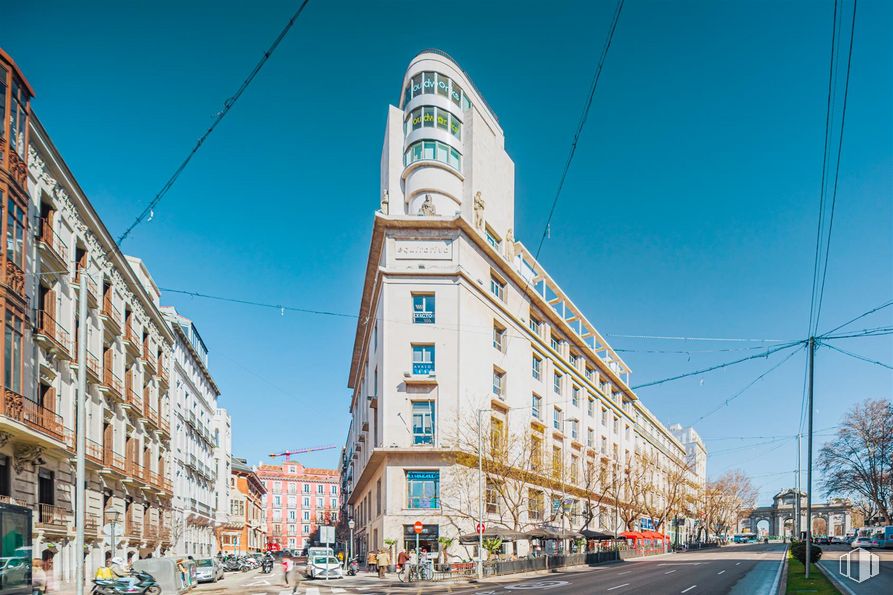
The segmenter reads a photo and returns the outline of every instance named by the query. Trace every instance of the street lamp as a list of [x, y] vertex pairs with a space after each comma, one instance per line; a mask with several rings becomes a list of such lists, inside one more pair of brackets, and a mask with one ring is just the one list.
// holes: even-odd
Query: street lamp
[[348, 521], [348, 527], [350, 531], [350, 540], [349, 551], [348, 562], [353, 559], [354, 553], [354, 534], [355, 522], [351, 517]]
[[482, 451], [483, 447], [482, 424], [482, 414], [485, 412], [491, 412], [491, 409], [478, 409], [478, 429], [479, 487], [479, 504], [478, 527], [476, 527], [479, 537], [478, 566], [478, 579], [483, 579], [483, 537], [484, 521], [483, 517], [484, 513], [483, 500], [483, 477], [482, 464], [483, 460]]

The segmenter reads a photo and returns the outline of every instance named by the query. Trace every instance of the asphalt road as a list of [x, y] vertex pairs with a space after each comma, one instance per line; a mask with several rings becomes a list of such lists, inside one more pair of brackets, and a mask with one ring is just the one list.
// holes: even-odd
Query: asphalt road
[[[784, 546], [780, 544], [726, 546], [719, 549], [661, 556], [592, 567], [585, 567], [522, 578], [502, 577], [478, 583], [410, 584], [379, 583], [371, 576], [352, 577], [326, 584], [322, 581], [306, 581], [299, 584], [298, 593], [302, 595], [352, 594], [365, 595], [417, 594], [432, 595], [519, 595], [540, 592], [550, 595], [605, 593], [611, 595], [631, 593], [696, 595], [700, 594], [769, 595], [780, 565]], [[215, 585], [204, 585], [197, 590], [208, 595], [243, 593], [250, 595], [290, 595], [291, 590], [281, 583], [281, 574], [261, 575], [255, 571], [245, 574], [228, 574], [226, 580]]]

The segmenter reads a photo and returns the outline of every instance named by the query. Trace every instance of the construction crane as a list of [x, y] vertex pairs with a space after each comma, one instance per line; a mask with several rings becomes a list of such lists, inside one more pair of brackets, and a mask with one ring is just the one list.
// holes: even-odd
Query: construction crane
[[320, 446], [300, 449], [285, 451], [278, 453], [272, 453], [269, 455], [271, 458], [282, 457], [284, 456], [286, 462], [290, 461], [290, 456], [292, 455], [310, 452], [328, 450], [337, 448], [337, 445], [328, 445], [324, 446]]

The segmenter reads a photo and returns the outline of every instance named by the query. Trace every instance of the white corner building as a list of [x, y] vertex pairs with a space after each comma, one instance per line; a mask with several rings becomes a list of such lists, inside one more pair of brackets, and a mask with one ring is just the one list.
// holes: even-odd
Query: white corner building
[[[437, 551], [437, 538], [474, 532], [479, 502], [476, 488], [459, 496], [455, 486], [461, 473], [454, 456], [455, 439], [481, 409], [486, 433], [505, 432], [511, 447], [530, 439], [541, 455], [570, 469], [567, 481], [584, 475], [583, 469], [617, 467], [643, 448], [675, 460], [685, 459], [685, 446], [641, 404], [629, 386], [630, 369], [519, 240], [514, 237], [514, 165], [504, 148], [504, 134], [498, 120], [465, 71], [450, 57], [437, 49], [418, 53], [404, 75], [399, 106], [389, 106], [381, 162], [381, 187], [373, 227], [349, 377], [352, 421], [344, 450], [343, 480], [347, 509], [356, 524], [357, 554], [383, 547], [385, 539], [397, 539], [397, 549], [414, 545], [413, 522], [423, 522], [422, 545]], [[557, 521], [547, 513], [556, 496], [547, 486], [533, 484], [517, 509], [519, 528], [528, 529]], [[502, 526], [507, 512], [488, 486], [485, 523]], [[602, 508], [587, 516], [590, 529], [618, 530], [614, 515]], [[578, 530], [583, 524], [580, 502], [571, 502], [563, 527]]]
[[225, 456], [228, 466], [230, 453], [219, 453], [217, 443], [217, 402], [220, 392], [208, 369], [208, 350], [193, 322], [178, 312], [174, 307], [164, 306], [161, 312], [176, 338], [170, 367], [172, 374], [170, 420], [172, 431], [171, 449], [174, 463], [173, 492], [173, 553], [177, 555], [210, 556], [215, 553], [215, 527], [218, 522], [218, 456]]

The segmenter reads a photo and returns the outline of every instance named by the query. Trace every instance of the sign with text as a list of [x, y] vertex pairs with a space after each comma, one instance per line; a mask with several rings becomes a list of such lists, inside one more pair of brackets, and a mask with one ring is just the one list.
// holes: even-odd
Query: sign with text
[[395, 259], [452, 260], [452, 240], [397, 240], [395, 243]]
[[320, 542], [328, 544], [335, 543], [335, 528], [332, 526], [319, 526], [320, 538]]

